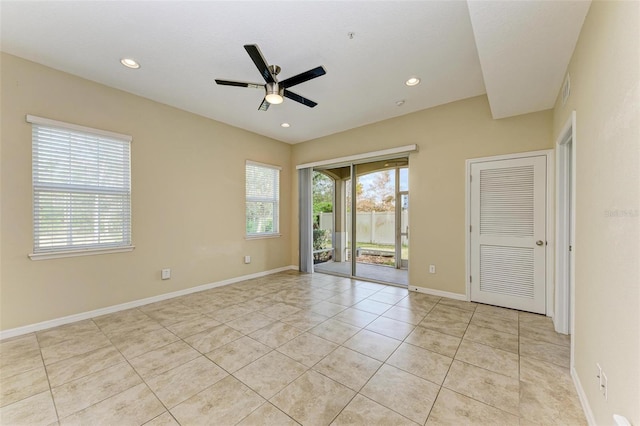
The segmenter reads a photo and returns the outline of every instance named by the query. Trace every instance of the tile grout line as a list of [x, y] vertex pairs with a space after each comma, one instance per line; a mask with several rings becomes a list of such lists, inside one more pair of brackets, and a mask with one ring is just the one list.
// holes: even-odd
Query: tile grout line
[[[411, 344], [405, 341], [411, 333], [409, 333], [403, 340], [394, 339], [400, 341], [400, 344], [386, 357], [384, 361], [381, 361], [381, 364], [360, 389], [356, 393], [350, 401], [336, 416], [333, 420], [335, 420], [353, 400], [357, 395], [361, 395], [362, 397], [366, 398], [371, 401], [386, 408], [395, 413], [409, 420], [409, 421], [413, 421], [401, 413], [398, 412], [392, 408], [372, 399], [361, 393], [361, 392], [373, 378], [382, 368], [383, 366], [388, 365], [391, 367], [396, 368], [419, 379], [426, 380], [412, 373], [391, 365], [386, 363], [399, 349], [403, 343]], [[374, 333], [379, 334], [384, 337], [393, 338], [389, 336], [386, 336], [382, 334], [372, 330], [367, 330]], [[365, 328], [376, 320], [372, 320], [366, 327], [361, 328], [361, 331], [367, 329]], [[383, 317], [384, 312], [380, 314], [376, 319]], [[392, 307], [398, 305], [396, 304], [408, 296], [406, 296], [397, 302]], [[410, 324], [414, 327], [412, 331], [418, 326], [416, 325]], [[368, 355], [357, 352], [364, 356], [368, 356]], [[425, 421], [425, 423], [428, 418], [428, 414]], [[433, 382], [428, 381], [432, 384]], [[431, 310], [434, 308], [432, 306]], [[345, 347], [347, 349], [351, 349], [346, 347]], [[435, 398], [434, 403], [435, 405]]]
[[[125, 361], [140, 379], [142, 384], [149, 390], [165, 409], [166, 413], [167, 412], [173, 417], [172, 413], [169, 410], [164, 403], [153, 390], [148, 384], [137, 370], [131, 363], [130, 361], [114, 343], [112, 342], [111, 337], [107, 336], [97, 324], [96, 325], [107, 338], [108, 338], [112, 345], [120, 354]], [[157, 322], [156, 320], [152, 318], [144, 312], [140, 310], [144, 314], [153, 320]], [[175, 342], [172, 342], [160, 347], [163, 348]], [[146, 420], [145, 423], [146, 423], [154, 419], [154, 418]], [[130, 388], [126, 390], [128, 390], [136, 386], [135, 385]], [[157, 417], [163, 414], [162, 413], [156, 416]], [[134, 309], [138, 310], [140, 309], [136, 308]], [[104, 400], [112, 398], [110, 397]], [[162, 326], [159, 322], [157, 323]], [[139, 355], [144, 355], [143, 353]], [[125, 391], [119, 392], [121, 393]], [[96, 405], [96, 403], [92, 405]]]
[[[121, 363], [128, 362], [127, 358], [121, 353], [120, 349], [115, 346], [111, 340], [111, 338], [105, 334], [103, 330], [90, 317], [90, 321], [109, 342], [114, 349], [119, 352], [124, 360], [110, 366], [105, 367], [92, 373], [87, 374], [73, 379], [61, 384], [56, 387], [60, 387], [72, 382], [78, 380], [88, 377], [91, 375], [105, 370]], [[133, 385], [133, 386], [115, 394], [93, 403], [79, 410], [73, 412], [62, 418], [61, 419], [58, 413], [58, 408], [53, 397], [53, 392], [51, 387], [52, 397], [58, 418], [58, 422], [71, 416], [88, 409], [118, 394], [126, 391], [137, 385]], [[76, 356], [85, 355], [95, 351], [109, 347], [110, 346], [104, 346], [83, 353], [74, 355], [57, 361], [60, 362], [70, 359]], [[132, 370], [138, 375], [137, 371], [131, 366]], [[47, 371], [47, 378], [49, 381], [48, 375]]]
[[[453, 389], [444, 386], [444, 380], [442, 388], [443, 387], [449, 391], [456, 393], [465, 397], [473, 400], [484, 405], [491, 407], [500, 411], [507, 414], [520, 418], [519, 414], [515, 415], [501, 408], [478, 399], [461, 393]], [[505, 377], [510, 377], [505, 375], [488, 369], [483, 367], [474, 365], [464, 361], [455, 359], [455, 356], [460, 348], [458, 347], [454, 356], [454, 360], [486, 371], [493, 374], [498, 374]], [[519, 376], [520, 365], [519, 358], [520, 356], [518, 354], [518, 374]], [[486, 346], [490, 347], [494, 349], [498, 349], [482, 343], [474, 342]], [[462, 344], [462, 340], [464, 340], [464, 334], [461, 340], [460, 345]], [[518, 395], [518, 401], [520, 401], [520, 395]], [[469, 325], [471, 325], [471, 322], [468, 323], [467, 330]], [[520, 381], [518, 376], [518, 382]], [[466, 329], [465, 334], [466, 336]], [[474, 313], [475, 316], [475, 310]]]
[[[342, 347], [342, 344], [337, 344], [336, 348], [332, 350], [321, 359], [316, 362], [313, 366], [308, 367], [305, 365], [298, 362], [300, 364], [307, 368], [303, 373], [298, 376], [275, 394], [270, 398], [273, 399], [279, 394], [287, 387], [293, 383], [305, 374], [312, 371], [323, 376], [330, 380], [335, 381], [335, 380], [323, 374], [323, 373], [313, 369], [313, 367], [329, 356], [337, 350]], [[318, 326], [327, 322], [332, 319], [341, 312], [353, 306], [352, 304], [351, 306], [346, 308], [339, 312], [329, 317], [320, 323], [309, 329], [305, 331], [302, 331], [302, 334], [308, 333], [319, 338], [326, 340], [336, 345], [336, 342], [331, 341], [324, 338], [309, 332], [314, 328]], [[297, 363], [297, 361], [282, 352], [278, 351], [278, 347], [279, 348], [285, 345], [300, 336], [299, 335], [289, 340], [276, 348], [273, 348], [270, 353], [275, 351], [287, 357]], [[336, 419], [340, 414], [350, 403], [359, 393], [358, 390], [354, 395], [349, 401], [331, 420], [332, 421]], [[254, 389], [235, 376], [234, 377], [250, 389], [255, 392], [259, 395], [262, 396]], [[287, 413], [282, 412], [286, 415], [291, 418], [297, 423], [297, 421], [287, 414]], [[265, 356], [269, 354], [266, 354], [261, 357], [251, 362], [252, 363]], [[335, 296], [331, 296], [322, 300], [323, 301], [328, 301], [326, 300]], [[244, 419], [251, 415], [255, 410], [243, 418]], [[268, 398], [265, 403], [269, 403], [273, 405]], [[365, 328], [359, 327], [360, 329], [358, 332]], [[343, 386], [340, 382], [336, 382]], [[319, 314], [324, 316], [324, 313]], [[316, 304], [310, 305], [312, 306], [317, 305]], [[319, 304], [323, 302], [318, 302]], [[345, 387], [349, 389], [346, 385]], [[282, 302], [285, 303], [287, 302]], [[330, 303], [332, 302], [327, 302]], [[351, 325], [353, 324], [348, 324]], [[265, 328], [267, 327], [262, 327]]]
[[42, 353], [42, 348], [39, 340], [35, 331], [34, 334], [40, 355], [40, 356], [47, 380], [50, 396], [51, 394], [51, 400], [54, 410], [56, 416], [56, 420], [59, 424], [60, 418], [57, 405], [55, 402], [53, 391], [49, 377], [49, 372]]
[[[316, 362], [313, 366], [307, 368], [307, 370], [282, 389], [276, 393], [277, 394], [272, 397], [273, 398], [279, 394], [288, 386], [292, 383], [299, 379], [301, 376], [309, 372], [309, 371], [313, 371], [314, 373], [319, 374], [326, 378], [339, 384], [346, 387], [346, 388], [351, 390], [354, 391], [354, 390], [336, 381], [330, 377], [327, 376], [321, 372], [314, 369], [313, 367], [314, 367], [325, 359], [332, 354], [336, 352], [339, 348], [343, 348], [348, 350], [352, 350], [342, 345], [344, 344], [344, 343], [354, 336], [360, 332], [365, 329], [365, 328], [368, 324], [363, 327], [361, 327], [355, 326], [359, 328], [359, 331], [357, 332], [352, 336], [348, 338], [343, 342], [340, 344], [336, 344], [338, 343], [328, 340], [329, 341], [337, 345], [334, 349], [327, 354], [321, 359]], [[366, 384], [379, 370], [384, 364], [384, 362], [382, 362], [380, 366], [358, 391], [355, 391], [354, 395], [345, 405], [330, 421], [334, 421], [355, 398], [358, 395], [360, 395], [360, 390], [366, 386]], [[347, 309], [351, 308], [356, 305], [354, 304], [333, 315], [327, 318], [326, 320], [306, 331], [307, 332], [316, 327], [327, 322], [332, 319], [335, 319], [335, 315], [336, 316], [341, 312], [342, 312]], [[294, 338], [283, 344], [278, 347], [280, 347], [284, 346], [286, 344], [295, 339], [296, 338]], [[320, 336], [318, 336], [312, 333], [310, 333], [310, 334], [323, 339], [327, 340]], [[381, 314], [377, 314], [377, 315], [376, 319], [381, 317]], [[282, 352], [276, 350], [279, 348], [274, 349], [274, 350], [280, 353]], [[374, 318], [369, 324], [374, 321], [376, 320]], [[373, 292], [372, 294], [377, 294], [377, 292]], [[354, 325], [352, 324], [347, 324], [352, 326]], [[325, 301], [329, 298], [325, 299], [323, 300]], [[356, 303], [356, 304], [361, 302], [360, 301]], [[367, 356], [363, 354], [362, 354], [360, 355]], [[288, 355], [284, 354], [282, 354], [286, 356]], [[338, 321], [343, 322], [341, 321], [336, 319]], [[365, 299], [362, 300], [366, 300], [366, 297]], [[362, 311], [365, 312], [367, 311]]]
[[[452, 358], [452, 362], [450, 363], [446, 373], [444, 376], [443, 380], [439, 387], [438, 391], [425, 421], [425, 425], [429, 418], [437, 401], [443, 388], [445, 387], [444, 384], [450, 372], [452, 366], [461, 344], [464, 337], [467, 331], [472, 318], [476, 308], [475, 307], [472, 315], [468, 322], [464, 332], [462, 336], [460, 337], [460, 341]], [[430, 312], [440, 303], [438, 302]]]

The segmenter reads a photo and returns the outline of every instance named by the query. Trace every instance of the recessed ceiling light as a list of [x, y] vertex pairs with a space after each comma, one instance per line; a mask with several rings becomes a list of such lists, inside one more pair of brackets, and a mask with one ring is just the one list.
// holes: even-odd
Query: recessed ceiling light
[[281, 127], [285, 128], [289, 128], [290, 126], [290, 124], [285, 122], [281, 124]]
[[121, 64], [127, 67], [132, 69], [136, 69], [140, 68], [140, 64], [133, 59], [129, 58], [124, 58], [120, 60]]
[[414, 86], [419, 84], [420, 83], [420, 79], [416, 77], [411, 77], [404, 83], [408, 86]]

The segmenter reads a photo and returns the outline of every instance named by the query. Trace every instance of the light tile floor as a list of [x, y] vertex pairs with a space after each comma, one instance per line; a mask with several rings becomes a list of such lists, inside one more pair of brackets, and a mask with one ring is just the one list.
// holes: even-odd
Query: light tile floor
[[96, 424], [131, 425], [330, 425], [518, 425], [578, 425], [587, 424], [569, 374], [569, 337], [554, 333], [551, 321], [543, 316], [420, 294], [398, 288], [326, 275], [286, 272], [160, 302], [0, 342], [0, 423], [4, 425]]

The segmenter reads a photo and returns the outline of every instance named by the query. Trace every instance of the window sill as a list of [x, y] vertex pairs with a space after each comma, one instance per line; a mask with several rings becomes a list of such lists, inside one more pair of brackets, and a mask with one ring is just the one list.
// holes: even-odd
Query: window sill
[[264, 239], [277, 238], [281, 237], [281, 233], [274, 233], [274, 234], [254, 235], [247, 235], [245, 236], [245, 240], [253, 240]]
[[135, 246], [127, 246], [125, 247], [106, 248], [96, 249], [73, 250], [41, 253], [37, 253], [28, 255], [31, 260], [46, 260], [50, 259], [96, 255], [117, 253], [134, 251]]

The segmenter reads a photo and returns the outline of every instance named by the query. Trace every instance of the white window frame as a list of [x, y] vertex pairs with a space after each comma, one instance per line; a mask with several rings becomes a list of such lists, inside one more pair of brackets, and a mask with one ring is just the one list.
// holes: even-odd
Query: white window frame
[[[116, 140], [123, 143], [128, 144], [128, 164], [123, 173], [126, 184], [121, 188], [116, 188], [92, 184], [87, 186], [75, 184], [56, 183], [56, 179], [50, 180], [39, 180], [37, 170], [47, 171], [43, 169], [37, 169], [36, 153], [32, 159], [33, 177], [33, 251], [29, 256], [32, 260], [39, 260], [132, 251], [134, 247], [131, 241], [131, 173], [130, 169], [131, 157], [131, 151], [130, 144], [132, 140], [132, 136], [72, 124], [31, 115], [27, 115], [25, 120], [33, 125], [32, 138], [35, 149], [36, 143], [36, 128], [48, 128], [59, 131], [65, 131], [83, 134], [89, 138], [102, 137]], [[38, 209], [37, 196], [47, 192], [51, 193], [104, 195], [110, 193], [123, 196], [128, 204], [123, 222], [124, 230], [123, 241], [119, 243], [109, 242], [87, 243], [74, 247], [69, 238], [64, 245], [58, 245], [47, 248], [40, 247], [38, 241]], [[101, 235], [97, 229], [95, 236]], [[106, 169], [98, 169], [97, 173]]]
[[[245, 167], [245, 233], [246, 239], [255, 239], [279, 237], [281, 235], [279, 223], [280, 213], [280, 178], [282, 167], [248, 160], [246, 160]], [[278, 181], [274, 184], [277, 189], [275, 194], [271, 197], [259, 197], [253, 196], [248, 193], [249, 187], [249, 183], [247, 178], [247, 174], [249, 167], [257, 167], [272, 170], [276, 172], [274, 177]], [[249, 203], [255, 203], [253, 202], [272, 203], [273, 205], [273, 230], [268, 232], [261, 232], [251, 233], [247, 232], [247, 228], [249, 216]]]

